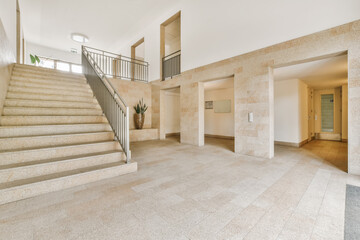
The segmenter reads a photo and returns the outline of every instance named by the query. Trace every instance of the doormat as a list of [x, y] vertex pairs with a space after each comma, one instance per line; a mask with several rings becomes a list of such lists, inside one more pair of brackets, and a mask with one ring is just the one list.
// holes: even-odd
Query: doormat
[[344, 240], [359, 240], [360, 238], [360, 187], [355, 186], [351, 185], [347, 185], [346, 187], [345, 220], [345, 231], [344, 236], [345, 236]]

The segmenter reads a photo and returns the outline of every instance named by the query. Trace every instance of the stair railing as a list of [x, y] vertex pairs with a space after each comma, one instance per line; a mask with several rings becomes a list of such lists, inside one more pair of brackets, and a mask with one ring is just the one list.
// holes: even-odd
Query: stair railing
[[172, 78], [172, 77], [180, 74], [181, 72], [181, 50], [179, 50], [164, 57], [163, 56], [162, 63], [162, 73], [163, 79], [161, 80], [165, 80], [167, 78]]
[[108, 120], [117, 140], [120, 144], [122, 148], [126, 155], [126, 161], [128, 164], [131, 158], [130, 150], [129, 127], [129, 108], [124, 100], [120, 95], [116, 89], [108, 79], [106, 75], [102, 70], [98, 64], [88, 51], [87, 47], [82, 46], [82, 64], [83, 72], [90, 86], [102, 109], [104, 114]]
[[97, 63], [105, 75], [109, 77], [118, 78], [135, 81], [148, 82], [148, 71], [149, 66], [148, 62], [142, 60], [131, 58], [117, 54], [98, 49], [94, 48], [86, 47], [87, 51], [90, 55]]

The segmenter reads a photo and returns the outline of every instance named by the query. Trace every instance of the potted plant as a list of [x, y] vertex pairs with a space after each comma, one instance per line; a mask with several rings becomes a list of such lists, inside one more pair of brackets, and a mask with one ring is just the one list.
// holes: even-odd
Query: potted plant
[[135, 128], [138, 129], [142, 129], [144, 124], [145, 117], [145, 113], [148, 108], [148, 105], [147, 107], [145, 103], [144, 105], [143, 99], [140, 99], [138, 104], [134, 106], [134, 109], [136, 113], [134, 115]]

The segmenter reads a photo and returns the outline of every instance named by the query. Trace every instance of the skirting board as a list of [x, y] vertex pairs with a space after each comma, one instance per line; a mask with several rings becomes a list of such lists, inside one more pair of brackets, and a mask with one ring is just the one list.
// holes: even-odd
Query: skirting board
[[234, 140], [234, 137], [233, 136], [229, 136], [217, 135], [205, 134], [205, 137], [216, 138], [225, 139]]
[[166, 137], [176, 136], [180, 136], [180, 132], [176, 133], [168, 133], [167, 132]]
[[308, 144], [308, 139], [305, 140], [299, 143], [284, 142], [282, 141], [274, 141], [274, 144], [279, 145], [285, 146], [296, 147], [298, 148], [306, 144], [307, 142]]

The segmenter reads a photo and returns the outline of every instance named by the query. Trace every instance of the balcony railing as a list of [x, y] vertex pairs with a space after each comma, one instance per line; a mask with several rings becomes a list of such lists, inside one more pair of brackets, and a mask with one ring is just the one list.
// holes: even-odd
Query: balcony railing
[[181, 72], [181, 50], [180, 50], [166, 56], [162, 59], [162, 64], [163, 64], [162, 68], [162, 72], [163, 80], [164, 80], [167, 78], [171, 78], [176, 75], [179, 75]]
[[144, 61], [127, 57], [117, 54], [89, 47], [85, 47], [88, 53], [91, 57], [95, 61], [102, 71], [107, 77], [119, 78], [124, 79], [136, 81], [148, 82], [148, 68], [149, 64]]

